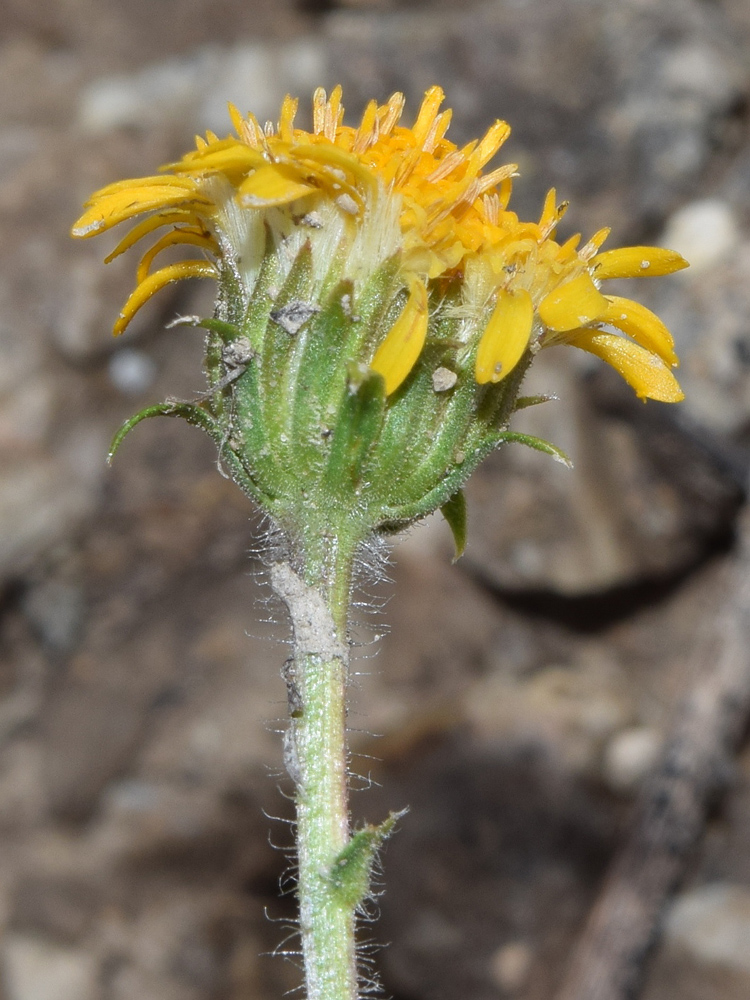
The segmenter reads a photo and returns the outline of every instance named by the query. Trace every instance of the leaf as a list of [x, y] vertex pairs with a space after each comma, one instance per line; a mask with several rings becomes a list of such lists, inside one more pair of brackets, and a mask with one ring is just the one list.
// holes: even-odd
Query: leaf
[[557, 399], [557, 397], [553, 395], [536, 395], [532, 396], [524, 396], [518, 397], [514, 405], [513, 412], [517, 412], [526, 408]]
[[203, 318], [191, 315], [192, 316], [180, 316], [165, 325], [168, 330], [180, 326], [186, 326], [194, 328], [203, 328], [218, 335], [224, 343], [230, 343], [241, 336], [241, 330], [236, 324], [215, 318]]
[[553, 444], [543, 439], [530, 435], [517, 432], [505, 431], [500, 434], [496, 440], [498, 446], [503, 443], [518, 443], [549, 455], [555, 460], [566, 466], [567, 468], [572, 469], [574, 464], [564, 451]]
[[372, 869], [376, 854], [383, 842], [391, 835], [398, 820], [406, 814], [407, 810], [403, 810], [397, 813], [391, 813], [384, 822], [376, 826], [368, 825], [355, 832], [349, 841], [339, 854], [331, 866], [328, 878], [339, 901], [343, 906], [352, 909], [360, 905], [369, 893]]
[[108, 463], [111, 463], [121, 444], [130, 431], [142, 421], [149, 418], [159, 416], [178, 417], [184, 419], [190, 424], [197, 426], [205, 431], [216, 441], [219, 437], [219, 430], [217, 425], [210, 415], [203, 409], [195, 404], [173, 401], [169, 401], [147, 407], [140, 411], [130, 418], [122, 425], [113, 438], [107, 458]]
[[467, 506], [464, 491], [459, 489], [440, 509], [452, 532], [455, 548], [454, 563], [462, 556], [465, 550], [467, 538]]

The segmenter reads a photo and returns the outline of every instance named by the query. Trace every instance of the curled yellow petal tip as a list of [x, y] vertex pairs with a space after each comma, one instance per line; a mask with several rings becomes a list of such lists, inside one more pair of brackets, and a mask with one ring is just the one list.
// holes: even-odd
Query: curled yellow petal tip
[[621, 330], [646, 349], [657, 355], [669, 366], [678, 366], [679, 361], [674, 350], [674, 340], [666, 325], [649, 309], [635, 301], [615, 296], [607, 296], [608, 304], [607, 311], [599, 320]]
[[217, 268], [208, 261], [190, 260], [167, 266], [145, 277], [136, 287], [125, 304], [113, 328], [113, 332], [116, 337], [124, 332], [136, 313], [155, 293], [170, 283], [187, 278], [217, 278]]
[[582, 329], [565, 334], [565, 342], [597, 356], [615, 368], [635, 391], [639, 398], [671, 403], [679, 402], [685, 397], [682, 389], [667, 365], [655, 354], [628, 339], [616, 335], [589, 329]]
[[386, 395], [392, 394], [408, 376], [417, 361], [425, 341], [428, 327], [428, 305], [427, 292], [423, 282], [415, 277], [411, 284], [409, 297], [400, 315], [375, 354], [370, 367], [384, 377]]

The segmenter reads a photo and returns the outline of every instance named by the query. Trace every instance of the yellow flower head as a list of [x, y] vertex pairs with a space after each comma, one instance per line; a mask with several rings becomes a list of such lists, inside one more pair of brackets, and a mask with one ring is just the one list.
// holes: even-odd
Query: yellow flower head
[[[460, 148], [445, 138], [452, 112], [438, 112], [444, 96], [439, 87], [429, 89], [412, 128], [400, 125], [405, 98], [397, 93], [381, 106], [371, 101], [357, 128], [344, 125], [340, 87], [328, 98], [322, 89], [314, 94], [312, 132], [294, 127], [297, 101], [287, 96], [277, 125], [262, 125], [229, 106], [236, 136], [197, 138], [196, 148], [159, 175], [115, 183], [93, 194], [72, 233], [84, 238], [144, 215], [107, 259], [112, 259], [161, 227], [168, 229], [140, 260], [135, 288], [114, 327], [120, 334], [140, 307], [161, 287], [180, 278], [211, 277], [234, 282], [249, 301], [270, 245], [276, 253], [283, 278], [304, 246], [311, 250], [313, 285], [323, 294], [333, 261], [356, 292], [389, 260], [398, 260], [398, 280], [405, 293], [401, 310], [368, 357], [351, 358], [383, 375], [387, 395], [394, 393], [410, 375], [431, 333], [432, 317], [449, 308], [457, 319], [459, 347], [472, 362], [473, 378], [481, 385], [503, 381], [531, 349], [567, 343], [599, 356], [619, 371], [640, 397], [675, 403], [683, 395], [670, 369], [677, 363], [671, 334], [654, 314], [636, 302], [601, 292], [605, 279], [664, 275], [687, 266], [678, 253], [658, 248], [636, 247], [599, 252], [609, 230], [601, 230], [579, 249], [577, 236], [558, 244], [554, 234], [565, 209], [550, 190], [538, 222], [522, 222], [508, 207], [515, 164], [484, 170], [511, 130], [498, 120], [482, 139]], [[151, 271], [153, 260], [165, 248], [178, 244], [199, 248], [202, 256]]]

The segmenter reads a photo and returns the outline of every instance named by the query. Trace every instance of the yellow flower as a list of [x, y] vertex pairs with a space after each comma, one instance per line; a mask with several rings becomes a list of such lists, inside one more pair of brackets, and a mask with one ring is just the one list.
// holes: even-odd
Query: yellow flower
[[[384, 104], [369, 103], [357, 128], [344, 125], [340, 87], [328, 98], [322, 89], [314, 94], [312, 132], [294, 127], [297, 101], [286, 97], [276, 126], [229, 109], [237, 136], [197, 138], [196, 149], [158, 175], [115, 183], [95, 193], [71, 233], [84, 238], [145, 214], [108, 257], [109, 261], [158, 229], [168, 228], [140, 261], [136, 286], [113, 329], [120, 334], [140, 307], [163, 285], [187, 277], [211, 277], [234, 281], [248, 301], [269, 247], [277, 254], [282, 280], [303, 246], [311, 249], [314, 286], [322, 293], [333, 260], [357, 292], [390, 259], [398, 258], [398, 277], [406, 296], [402, 309], [370, 357], [350, 360], [367, 363], [384, 378], [387, 394], [395, 392], [409, 376], [431, 331], [431, 318], [447, 307], [460, 319], [460, 345], [478, 384], [501, 382], [528, 351], [558, 344], [570, 344], [603, 358], [625, 378], [640, 397], [675, 402], [683, 395], [670, 369], [677, 364], [672, 337], [659, 318], [638, 303], [602, 292], [605, 279], [668, 274], [687, 266], [678, 253], [658, 248], [635, 247], [599, 252], [609, 230], [602, 230], [578, 250], [578, 236], [558, 244], [554, 234], [567, 206], [557, 204], [554, 188], [547, 196], [539, 222], [524, 223], [508, 208], [514, 164], [482, 172], [511, 132], [506, 123], [497, 120], [482, 139], [460, 148], [445, 138], [452, 112], [438, 112], [444, 96], [439, 87], [429, 89], [412, 128], [400, 125], [405, 98], [397, 93]], [[176, 244], [197, 247], [204, 255], [151, 271], [152, 261], [161, 251]], [[449, 289], [458, 293], [444, 306]]]

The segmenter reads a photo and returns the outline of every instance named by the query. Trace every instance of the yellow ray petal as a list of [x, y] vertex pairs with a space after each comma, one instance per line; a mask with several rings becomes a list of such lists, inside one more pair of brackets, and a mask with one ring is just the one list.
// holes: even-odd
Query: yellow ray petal
[[668, 365], [677, 366], [679, 362], [674, 350], [674, 340], [669, 330], [657, 315], [639, 303], [628, 299], [615, 296], [607, 296], [609, 304], [607, 311], [600, 317], [600, 321], [617, 327], [646, 349], [656, 354]]
[[[326, 171], [332, 176], [331, 169], [339, 169], [351, 175], [374, 194], [377, 190], [377, 178], [371, 169], [352, 153], [337, 147], [324, 147], [320, 145], [304, 144], [299, 143], [294, 149], [294, 157], [306, 165], [310, 163], [316, 172]], [[351, 185], [347, 186], [346, 182], [337, 177], [337, 181], [340, 185], [342, 191], [346, 191], [356, 199], [360, 197]]]
[[287, 171], [283, 172], [276, 166], [267, 164], [254, 172], [242, 182], [238, 190], [238, 199], [241, 204], [248, 207], [268, 207], [284, 205], [320, 189], [293, 178]]
[[195, 181], [190, 178], [165, 174], [140, 177], [136, 179], [127, 179], [114, 182], [99, 189], [86, 201], [85, 206], [90, 206], [104, 197], [123, 192], [129, 192], [135, 189], [154, 187], [162, 188], [167, 187], [180, 188], [186, 191], [197, 191]]
[[199, 247], [211, 253], [217, 253], [218, 248], [215, 240], [210, 236], [178, 229], [175, 229], [163, 235], [143, 256], [139, 263], [136, 275], [136, 283], [140, 284], [145, 281], [148, 276], [151, 265], [155, 257], [167, 247], [175, 245], [190, 245]]
[[596, 320], [608, 309], [607, 300], [599, 291], [588, 273], [583, 273], [559, 286], [547, 295], [539, 304], [538, 311], [543, 323], [552, 331], [567, 331]]
[[200, 175], [208, 173], [242, 174], [254, 169], [264, 166], [267, 161], [259, 149], [252, 148], [244, 143], [233, 141], [231, 145], [207, 147], [205, 151], [198, 153], [192, 154], [190, 160], [186, 159], [179, 163], [170, 165], [170, 169]]
[[609, 250], [598, 255], [592, 260], [593, 273], [597, 280], [617, 278], [659, 276], [673, 273], [689, 266], [689, 264], [678, 252], [657, 247], [637, 246]]
[[676, 379], [670, 370], [659, 357], [642, 347], [623, 337], [588, 329], [568, 332], [564, 338], [565, 342], [597, 356], [609, 364], [619, 372], [640, 398], [672, 403], [680, 401], [685, 397]]
[[409, 375], [421, 352], [426, 337], [428, 326], [428, 310], [427, 291], [421, 280], [414, 278], [411, 283], [409, 297], [399, 317], [376, 352], [370, 367], [384, 377], [386, 395], [393, 393]]
[[193, 260], [182, 262], [168, 266], [150, 275], [135, 288], [125, 304], [112, 331], [116, 336], [122, 333], [131, 321], [136, 313], [153, 295], [167, 284], [186, 278], [205, 277], [217, 277], [217, 271], [214, 265], [206, 261]]
[[71, 235], [80, 238], [86, 238], [107, 230], [125, 220], [152, 210], [179, 206], [185, 204], [209, 205], [208, 199], [201, 195], [197, 188], [190, 189], [170, 186], [142, 185], [138, 182], [131, 182], [130, 187], [95, 199], [88, 210], [80, 217], [71, 229]]
[[481, 338], [477, 354], [475, 370], [476, 381], [480, 384], [499, 382], [513, 370], [520, 360], [528, 346], [532, 329], [534, 312], [532, 298], [526, 290], [521, 289], [517, 291], [501, 290], [498, 294], [497, 303], [487, 326]]
[[104, 263], [109, 263], [134, 245], [140, 240], [162, 226], [180, 223], [192, 223], [196, 225], [200, 225], [196, 215], [188, 209], [173, 208], [161, 212], [157, 212], [137, 223], [117, 245], [113, 251], [104, 259]]

